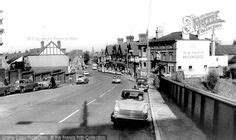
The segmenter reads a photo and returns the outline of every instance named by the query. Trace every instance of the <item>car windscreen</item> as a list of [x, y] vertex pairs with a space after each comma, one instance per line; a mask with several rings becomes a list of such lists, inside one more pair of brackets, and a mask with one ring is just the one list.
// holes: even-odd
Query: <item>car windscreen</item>
[[139, 100], [143, 100], [143, 94], [139, 92], [135, 91], [123, 91], [122, 94], [122, 99], [132, 99]]

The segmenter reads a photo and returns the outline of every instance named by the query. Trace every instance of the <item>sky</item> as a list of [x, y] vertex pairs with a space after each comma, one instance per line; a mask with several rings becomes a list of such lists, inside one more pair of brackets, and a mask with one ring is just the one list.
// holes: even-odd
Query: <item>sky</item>
[[[0, 53], [5, 52], [25, 51], [27, 49], [36, 48], [40, 47], [40, 42], [43, 38], [46, 43], [52, 40], [54, 41], [61, 40], [62, 47], [67, 49], [67, 51], [75, 49], [81, 49], [91, 51], [93, 46], [95, 51], [99, 51], [109, 44], [113, 44], [117, 42], [117, 38], [124, 38], [128, 35], [133, 35], [137, 41], [138, 39], [138, 33], [145, 33], [148, 28], [150, 38], [155, 36], [156, 27], [161, 27], [165, 35], [169, 33], [182, 30], [183, 25], [182, 18], [189, 15], [194, 15], [199, 16], [214, 11], [220, 11], [219, 17], [225, 21], [222, 29], [215, 31], [216, 37], [220, 39], [223, 44], [231, 44], [233, 39], [236, 38], [236, 18], [233, 13], [236, 13], [235, 2], [232, 0], [151, 0], [0, 0], [0, 9], [3, 10], [3, 23], [2, 27], [6, 30], [2, 37], [4, 45], [0, 47]], [[204, 36], [210, 37], [210, 32]]]

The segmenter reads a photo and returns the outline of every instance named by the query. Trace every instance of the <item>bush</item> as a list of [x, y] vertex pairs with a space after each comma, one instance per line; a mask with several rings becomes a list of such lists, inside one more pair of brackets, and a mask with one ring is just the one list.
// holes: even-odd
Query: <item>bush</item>
[[178, 71], [176, 72], [171, 75], [171, 79], [175, 81], [183, 83], [185, 78], [184, 73], [183, 71]]
[[205, 82], [204, 83], [205, 87], [209, 90], [215, 93], [216, 91], [215, 87], [216, 87], [218, 80], [219, 75], [214, 71], [210, 71], [212, 72], [208, 72], [210, 73], [208, 74]]

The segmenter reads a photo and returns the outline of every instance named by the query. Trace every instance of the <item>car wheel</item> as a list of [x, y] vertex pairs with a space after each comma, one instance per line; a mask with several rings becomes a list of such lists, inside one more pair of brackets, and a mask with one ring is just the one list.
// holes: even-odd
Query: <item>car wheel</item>
[[20, 92], [23, 93], [25, 92], [25, 88], [22, 88]]

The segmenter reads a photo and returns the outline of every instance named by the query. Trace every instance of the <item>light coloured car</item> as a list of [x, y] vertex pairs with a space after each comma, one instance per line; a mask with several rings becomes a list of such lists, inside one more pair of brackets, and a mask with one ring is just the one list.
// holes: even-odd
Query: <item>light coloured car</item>
[[83, 73], [85, 76], [89, 76], [91, 74], [87, 71], [85, 71]]
[[92, 64], [92, 70], [97, 70], [97, 64], [93, 63], [95, 64]]
[[121, 79], [120, 76], [114, 76], [112, 80], [112, 83], [121, 83]]
[[144, 92], [139, 90], [131, 89], [127, 89], [123, 90], [121, 95], [121, 99], [116, 101], [115, 106], [111, 115], [111, 121], [115, 124], [117, 124], [119, 120], [136, 120], [143, 121], [147, 122], [149, 117], [148, 118], [149, 112], [149, 105], [147, 99], [147, 94], [144, 94]]
[[44, 80], [40, 82], [38, 82], [39, 89], [45, 89], [50, 88], [51, 85], [50, 78], [51, 77], [47, 77], [42, 79]]
[[118, 71], [116, 71], [115, 74], [120, 75], [122, 75], [122, 73]]
[[89, 80], [86, 76], [77, 74], [76, 77], [76, 84], [86, 84], [90, 81]]

